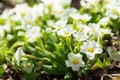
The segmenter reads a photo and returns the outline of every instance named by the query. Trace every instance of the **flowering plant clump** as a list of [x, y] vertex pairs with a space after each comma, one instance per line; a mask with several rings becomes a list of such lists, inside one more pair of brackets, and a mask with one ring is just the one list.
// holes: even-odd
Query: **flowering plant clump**
[[[116, 53], [114, 57], [113, 55], [111, 47], [107, 49], [109, 56], [108, 58], [106, 54], [106, 49], [105, 49], [109, 41], [107, 38], [118, 34], [120, 29], [120, 25], [119, 27], [120, 21], [120, 4], [120, 0], [92, 0], [94, 1], [88, 0], [80, 0], [81, 6], [82, 7], [78, 10], [70, 7], [70, 0], [40, 0], [42, 1], [38, 4], [34, 4], [33, 6], [29, 6], [29, 4], [25, 3], [21, 4], [17, 4], [14, 8], [10, 9], [6, 9], [0, 16], [0, 57], [1, 59], [0, 64], [4, 64], [8, 65], [13, 66], [19, 71], [23, 74], [20, 79], [23, 79], [36, 80], [42, 71], [43, 71], [49, 74], [60, 76], [62, 76], [61, 79], [69, 80], [73, 80], [75, 76], [80, 78], [84, 75], [86, 75], [88, 70], [93, 70], [97, 68], [105, 68], [111, 65], [112, 61], [108, 59], [116, 59], [117, 55], [119, 55], [119, 51], [118, 53], [116, 49]], [[0, 73], [5, 70], [3, 70], [4, 69], [0, 67], [1, 71]], [[104, 66], [99, 66], [102, 64]]]

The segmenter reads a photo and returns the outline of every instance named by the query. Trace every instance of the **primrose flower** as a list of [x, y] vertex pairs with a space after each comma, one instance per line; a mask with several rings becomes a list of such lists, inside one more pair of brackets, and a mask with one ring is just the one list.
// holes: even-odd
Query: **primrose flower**
[[19, 47], [15, 53], [14, 56], [17, 62], [17, 65], [19, 65], [23, 55], [25, 55], [25, 53], [23, 51], [22, 47]]
[[54, 24], [52, 25], [54, 26], [51, 26], [55, 28], [55, 31], [61, 30], [64, 26], [65, 27], [68, 21], [68, 18], [67, 17], [63, 17]]
[[69, 25], [63, 28], [57, 32], [59, 34], [57, 35], [65, 36], [65, 37], [69, 36], [77, 31], [73, 29], [71, 25]]
[[101, 25], [107, 25], [109, 22], [109, 18], [108, 17], [104, 17], [101, 19], [100, 20], [98, 23]]
[[4, 29], [6, 32], [10, 32], [11, 30], [11, 25], [10, 21], [7, 20], [5, 24], [4, 25]]
[[22, 21], [22, 26], [24, 30], [26, 30], [32, 27], [34, 20], [32, 15], [27, 15], [27, 17], [26, 15]]
[[112, 30], [101, 28], [99, 31], [99, 35], [101, 38], [104, 37], [105, 34], [112, 34], [111, 31]]
[[75, 15], [78, 11], [78, 10], [74, 8], [68, 8], [64, 10], [62, 14], [61, 12], [61, 16], [70, 16], [70, 14], [74, 13]]
[[88, 41], [82, 43], [84, 44], [80, 47], [80, 51], [86, 54], [89, 59], [94, 59], [95, 55], [95, 54], [99, 54], [102, 53], [103, 50], [102, 49], [100, 46], [101, 45], [97, 42], [88, 40]]
[[78, 33], [74, 33], [73, 36], [75, 39], [75, 40], [80, 41], [84, 41], [88, 39], [89, 38], [87, 34], [85, 34], [82, 32], [76, 32]]
[[78, 13], [70, 13], [69, 15], [72, 19], [77, 20], [79, 20], [81, 17], [82, 16]]
[[54, 1], [55, 0], [42, 0], [44, 4], [48, 6], [53, 5]]
[[72, 70], [75, 71], [79, 71], [79, 67], [84, 67], [85, 65], [84, 61], [82, 59], [82, 55], [79, 53], [75, 54], [73, 53], [69, 53], [68, 55], [68, 59], [70, 59], [65, 61], [67, 66], [68, 67], [72, 67]]
[[26, 37], [28, 38], [28, 42], [35, 42], [35, 41], [39, 36], [40, 38], [41, 33], [40, 35], [40, 27], [32, 27], [32, 28], [27, 30], [26, 33]]
[[7, 34], [7, 38], [8, 40], [12, 40], [14, 38], [12, 34]]
[[84, 14], [80, 16], [81, 21], [85, 22], [89, 21], [92, 17], [87, 14]]
[[119, 0], [118, 1], [116, 0], [115, 1], [111, 1], [111, 3], [109, 4], [107, 4], [106, 9], [106, 16], [107, 16], [113, 19], [117, 19], [119, 15], [120, 11], [120, 4], [119, 6], [120, 2], [118, 2]]
[[1, 25], [0, 27], [0, 37], [4, 37], [4, 32], [5, 34], [4, 29]]
[[91, 28], [90, 33], [92, 35], [94, 35], [98, 36], [98, 32], [100, 29], [100, 25], [99, 24], [91, 23], [87, 25]]
[[75, 29], [78, 31], [80, 31], [84, 28], [85, 24], [84, 26], [81, 22], [77, 22], [76, 25]]
[[28, 73], [30, 73], [34, 67], [34, 64], [33, 64], [29, 62], [24, 62], [23, 65], [23, 69]]

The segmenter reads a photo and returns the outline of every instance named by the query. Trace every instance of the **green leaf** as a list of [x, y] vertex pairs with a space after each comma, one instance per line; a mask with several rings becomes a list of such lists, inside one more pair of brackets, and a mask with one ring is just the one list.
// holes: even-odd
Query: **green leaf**
[[103, 61], [103, 62], [99, 59], [97, 59], [97, 63], [96, 61], [95, 65], [97, 68], [102, 68], [103, 69], [110, 65], [110, 61], [109, 61], [104, 58]]
[[3, 66], [0, 66], [0, 76], [1, 78], [4, 73], [4, 69]]
[[49, 73], [51, 74], [60, 75], [64, 75], [65, 74], [64, 71], [65, 70], [63, 70], [58, 67], [53, 67], [49, 65], [43, 65], [43, 70], [44, 70]]

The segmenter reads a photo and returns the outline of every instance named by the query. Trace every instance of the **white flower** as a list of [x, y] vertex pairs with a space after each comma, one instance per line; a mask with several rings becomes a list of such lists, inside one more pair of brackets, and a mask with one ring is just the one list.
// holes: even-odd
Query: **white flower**
[[24, 36], [26, 34], [22, 31], [18, 31], [18, 34], [16, 34], [20, 37]]
[[22, 26], [24, 30], [27, 30], [32, 27], [33, 24], [35, 19], [34, 19], [32, 15], [28, 15], [24, 17], [22, 21]]
[[107, 16], [113, 19], [116, 19], [120, 16], [118, 15], [120, 12], [120, 4], [119, 6], [120, 3], [116, 1], [112, 1], [112, 3], [108, 4], [107, 3], [106, 10], [106, 16]]
[[91, 28], [86, 25], [83, 24], [79, 22], [77, 23], [76, 24], [75, 30], [83, 32], [85, 34], [86, 34], [90, 33], [91, 29]]
[[94, 59], [95, 55], [95, 54], [99, 54], [102, 53], [103, 50], [102, 49], [100, 46], [101, 45], [97, 42], [88, 40], [89, 41], [83, 42], [83, 44], [80, 48], [82, 49], [80, 51], [86, 54], [89, 59]]
[[7, 20], [4, 26], [4, 28], [6, 32], [10, 32], [11, 30], [11, 25], [10, 21]]
[[89, 38], [87, 34], [83, 34], [85, 33], [79, 31], [79, 32], [73, 34], [73, 38], [74, 36], [75, 40], [80, 41], [84, 41], [88, 39]]
[[61, 4], [64, 5], [69, 5], [71, 2], [71, 0], [61, 0]]
[[3, 27], [1, 25], [0, 28], [0, 38], [3, 37], [4, 37], [5, 32]]
[[42, 0], [43, 3], [48, 6], [51, 5], [53, 5], [54, 1], [55, 0]]
[[69, 25], [63, 28], [57, 32], [59, 34], [57, 35], [66, 36], [72, 36], [70, 35], [76, 32], [77, 31], [73, 29], [71, 25]]
[[8, 40], [12, 40], [14, 38], [12, 34], [7, 34], [7, 38]]
[[45, 9], [44, 4], [40, 3], [38, 5], [34, 5], [31, 9], [31, 14], [33, 17], [35, 19], [40, 16], [44, 16], [44, 13]]
[[91, 28], [90, 33], [90, 34], [94, 36], [94, 35], [97, 36], [98, 36], [98, 33], [100, 29], [100, 25], [99, 24], [91, 23], [87, 25]]
[[19, 65], [23, 55], [25, 55], [25, 53], [23, 51], [22, 47], [19, 47], [15, 53], [14, 56], [17, 62], [17, 65]]
[[35, 42], [35, 41], [39, 36], [40, 38], [41, 33], [40, 35], [40, 27], [34, 27], [36, 26], [32, 27], [32, 28], [27, 30], [26, 33], [26, 37], [28, 38], [28, 42]]
[[64, 26], [65, 27], [68, 21], [68, 18], [67, 17], [63, 17], [59, 20], [54, 24], [53, 24], [52, 28], [53, 27], [55, 28], [54, 32], [55, 31], [61, 30]]
[[84, 34], [89, 34], [91, 32], [91, 28], [86, 25], [84, 25], [82, 32], [84, 32]]
[[98, 36], [102, 38], [102, 36], [103, 38], [105, 34], [112, 34], [110, 30], [108, 29], [100, 28], [99, 33], [99, 35]]
[[85, 22], [89, 21], [92, 17], [87, 14], [84, 14], [80, 16], [80, 21], [81, 19], [84, 23]]
[[77, 20], [79, 20], [81, 17], [82, 16], [78, 13], [70, 13], [69, 15], [72, 19]]
[[65, 61], [67, 66], [68, 67], [72, 67], [72, 70], [75, 71], [79, 71], [79, 67], [84, 67], [85, 65], [84, 61], [82, 59], [82, 55], [79, 53], [75, 54], [73, 53], [69, 53], [68, 55], [68, 59], [70, 59]]
[[24, 62], [23, 64], [23, 68], [26, 72], [30, 73], [34, 67], [34, 64], [33, 64], [29, 62]]
[[63, 13], [62, 12], [60, 16], [62, 17], [63, 16], [69, 16], [69, 14], [76, 13], [78, 12], [78, 10], [74, 8], [69, 8], [65, 9]]
[[98, 23], [101, 25], [107, 25], [109, 22], [109, 18], [108, 17], [104, 17], [101, 19], [100, 20]]

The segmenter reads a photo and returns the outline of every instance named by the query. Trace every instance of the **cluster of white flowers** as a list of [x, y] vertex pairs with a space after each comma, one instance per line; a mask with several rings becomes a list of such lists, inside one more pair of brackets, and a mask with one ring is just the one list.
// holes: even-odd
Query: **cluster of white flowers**
[[120, 7], [119, 3], [120, 5], [120, 0], [113, 0], [115, 1], [110, 0], [110, 1], [106, 6], [106, 16], [111, 18], [115, 19], [119, 18], [117, 17], [120, 16]]
[[[120, 1], [115, 0], [115, 3], [114, 1], [110, 1], [110, 3], [107, 3], [105, 17], [103, 17], [97, 22], [91, 22], [92, 16], [90, 13], [83, 13], [85, 14], [80, 13], [77, 9], [73, 8], [64, 8], [65, 6], [70, 4], [70, 0], [40, 0], [43, 2], [36, 5], [32, 7], [29, 7], [26, 3], [22, 4], [18, 4], [15, 8], [9, 10], [5, 10], [1, 16], [0, 15], [0, 19], [6, 20], [5, 21], [5, 22], [2, 26], [2, 28], [0, 25], [0, 37], [4, 37], [5, 31], [10, 34], [7, 36], [11, 39], [14, 37], [10, 36], [11, 34], [12, 36], [12, 29], [13, 31], [13, 32], [17, 33], [17, 36], [20, 37], [27, 38], [28, 43], [32, 43], [36, 42], [38, 38], [43, 37], [47, 37], [43, 35], [44, 32], [54, 34], [54, 32], [57, 36], [57, 37], [72, 38], [70, 39], [76, 42], [75, 46], [76, 48], [76, 44], [81, 44], [78, 46], [79, 52], [69, 52], [68, 55], [68, 60], [65, 61], [67, 67], [72, 67], [72, 70], [75, 71], [79, 71], [79, 67], [84, 67], [86, 63], [84, 62], [82, 53], [86, 55], [88, 60], [93, 60], [96, 56], [96, 54], [100, 54], [103, 52], [102, 47], [102, 45], [99, 40], [102, 40], [105, 34], [112, 34], [110, 29], [102, 27], [105, 26], [109, 23], [110, 19], [108, 18], [114, 18], [114, 19], [118, 18], [118, 15], [120, 15]], [[100, 0], [82, 0], [81, 3], [81, 5], [88, 9], [92, 7], [95, 7], [99, 4]], [[19, 48], [18, 48], [14, 55], [15, 58], [17, 62], [17, 65], [19, 65], [21, 60], [22, 55], [25, 55], [21, 47]], [[34, 65], [30, 63], [26, 64], [23, 64], [25, 71], [26, 69], [28, 73], [31, 72]], [[45, 47], [47, 44], [46, 42], [46, 44]]]

